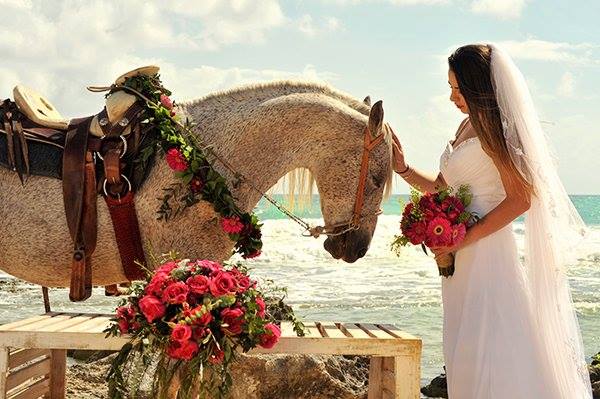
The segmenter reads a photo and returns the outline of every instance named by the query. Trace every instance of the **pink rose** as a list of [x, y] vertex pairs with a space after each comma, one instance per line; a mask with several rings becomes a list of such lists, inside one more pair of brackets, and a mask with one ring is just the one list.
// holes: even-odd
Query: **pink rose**
[[121, 334], [127, 334], [127, 333], [129, 330], [129, 321], [126, 319], [122, 318], [118, 320], [118, 324], [119, 330]]
[[140, 309], [146, 318], [148, 322], [152, 323], [153, 321], [162, 317], [165, 315], [165, 307], [162, 301], [158, 298], [152, 295], [145, 295], [140, 299], [139, 304]]
[[171, 336], [171, 340], [173, 341], [177, 341], [184, 342], [189, 340], [192, 336], [192, 330], [190, 326], [183, 324], [178, 324], [172, 329]]
[[281, 335], [281, 330], [275, 324], [269, 323], [265, 327], [266, 332], [259, 337], [260, 341], [260, 346], [267, 349], [271, 348], [278, 342]]
[[197, 343], [191, 340], [186, 341], [172, 341], [167, 349], [167, 354], [171, 357], [175, 359], [190, 360], [197, 354], [199, 348]]
[[243, 309], [239, 308], [227, 308], [221, 311], [221, 316], [224, 324], [228, 325], [221, 328], [226, 332], [236, 335], [241, 334], [243, 330], [244, 321], [243, 317], [244, 313]]
[[168, 274], [173, 270], [179, 266], [177, 262], [173, 261], [169, 261], [160, 266], [156, 271], [158, 273], [164, 273]]
[[195, 275], [188, 278], [186, 282], [190, 289], [192, 293], [202, 295], [208, 293], [210, 289], [210, 280], [208, 277], [201, 275]]
[[166, 160], [170, 168], [175, 171], [181, 172], [185, 171], [188, 167], [188, 163], [184, 156], [178, 148], [172, 148], [167, 151], [166, 156]]
[[171, 110], [173, 107], [173, 103], [171, 99], [167, 95], [163, 94], [161, 94], [160, 99], [160, 101], [163, 106], [169, 110]]
[[209, 356], [208, 361], [213, 364], [221, 364], [224, 358], [224, 353], [221, 349], [214, 348], [213, 353]]
[[148, 294], [152, 294], [161, 297], [162, 295], [162, 291], [166, 282], [171, 278], [168, 272], [162, 271], [158, 271], [153, 277], [148, 285], [146, 286], [145, 291]]
[[116, 314], [117, 318], [122, 318], [128, 320], [130, 320], [135, 317], [136, 312], [132, 307], [131, 305], [125, 305], [127, 306], [122, 306], [117, 308], [116, 310]]
[[216, 296], [220, 296], [235, 293], [237, 286], [236, 282], [234, 278], [230, 273], [223, 271], [217, 273], [215, 277], [211, 280], [210, 289], [212, 295]]
[[186, 301], [189, 292], [189, 288], [184, 282], [178, 281], [179, 282], [174, 282], [169, 285], [164, 289], [162, 297], [163, 301], [170, 304], [181, 304]]
[[266, 309], [266, 305], [262, 297], [257, 297], [256, 296], [255, 301], [258, 307], [257, 315], [261, 318], [264, 318], [265, 316]]
[[203, 269], [209, 272], [210, 275], [215, 274], [223, 270], [223, 266], [220, 264], [216, 262], [208, 260], [201, 260], [196, 262], [196, 265], [200, 266]]
[[224, 231], [229, 234], [236, 234], [240, 233], [243, 229], [244, 225], [240, 220], [238, 216], [232, 216], [234, 217], [224, 218], [222, 219], [221, 224]]

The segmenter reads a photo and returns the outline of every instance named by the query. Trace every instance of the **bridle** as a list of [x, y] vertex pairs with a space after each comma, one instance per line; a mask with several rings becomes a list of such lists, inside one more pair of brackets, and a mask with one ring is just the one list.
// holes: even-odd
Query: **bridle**
[[[338, 236], [360, 228], [360, 223], [363, 216], [362, 212], [364, 204], [365, 187], [369, 168], [369, 163], [371, 152], [385, 139], [383, 134], [373, 137], [367, 125], [364, 131], [364, 140], [359, 181], [356, 194], [352, 218], [348, 222], [344, 222], [333, 225], [317, 226], [307, 228], [308, 234], [302, 234], [305, 236], [311, 236], [317, 238], [323, 234], [330, 236]], [[379, 209], [378, 211], [368, 216], [377, 216], [381, 214], [383, 210]], [[337, 232], [339, 228], [344, 228]]]

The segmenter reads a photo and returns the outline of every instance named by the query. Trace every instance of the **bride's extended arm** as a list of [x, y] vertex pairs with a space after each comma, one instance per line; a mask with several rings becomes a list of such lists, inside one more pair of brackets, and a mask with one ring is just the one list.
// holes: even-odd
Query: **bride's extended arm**
[[400, 175], [408, 184], [422, 192], [434, 192], [447, 186], [441, 173], [435, 176], [417, 170], [413, 167], [406, 164], [401, 144], [395, 134], [393, 134], [393, 163], [394, 171]]
[[459, 245], [452, 247], [442, 247], [433, 250], [437, 257], [450, 252], [454, 252], [475, 242], [501, 229], [513, 221], [529, 209], [531, 201], [531, 195], [526, 193], [521, 183], [516, 179], [512, 177], [511, 172], [504, 167], [501, 163], [494, 161], [495, 164], [498, 169], [506, 195], [505, 199], [501, 202], [474, 225], [468, 229], [465, 238]]

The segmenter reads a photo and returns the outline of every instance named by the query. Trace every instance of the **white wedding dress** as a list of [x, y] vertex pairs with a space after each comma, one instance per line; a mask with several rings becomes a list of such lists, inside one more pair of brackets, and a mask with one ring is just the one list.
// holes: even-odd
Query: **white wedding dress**
[[[548, 366], [550, 359], [548, 352], [553, 348], [545, 348], [541, 340], [535, 314], [527, 285], [527, 273], [520, 261], [511, 224], [500, 230], [456, 252], [454, 276], [442, 279], [442, 288], [444, 323], [443, 340], [449, 399], [566, 399], [587, 397], [585, 392], [572, 392], [572, 396], [566, 397], [561, 392]], [[493, 162], [483, 150], [478, 138], [474, 137], [460, 143], [453, 149], [450, 143], [441, 157], [440, 169], [447, 184], [455, 188], [463, 184], [469, 184], [473, 199], [469, 209], [483, 217], [506, 197], [498, 171]], [[581, 373], [587, 370], [576, 370]]]

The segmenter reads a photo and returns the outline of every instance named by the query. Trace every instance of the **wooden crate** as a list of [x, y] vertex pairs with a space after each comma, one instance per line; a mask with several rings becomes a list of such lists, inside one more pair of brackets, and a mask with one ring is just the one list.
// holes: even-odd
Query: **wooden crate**
[[[17, 399], [47, 397], [54, 399], [64, 398], [66, 349], [107, 350], [118, 350], [127, 342], [127, 338], [119, 337], [106, 338], [102, 331], [108, 326], [111, 315], [52, 312], [0, 326], [0, 393], [3, 398]], [[291, 323], [283, 323], [281, 340], [271, 349], [257, 348], [250, 353], [321, 354], [338, 355], [371, 355], [368, 399], [419, 399], [422, 340], [391, 325], [356, 323], [306, 322], [307, 336], [298, 338], [293, 331]], [[15, 383], [26, 378], [32, 384], [30, 388], [19, 384], [19, 390], [15, 397]], [[22, 369], [18, 367], [33, 359], [37, 359]]]

